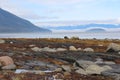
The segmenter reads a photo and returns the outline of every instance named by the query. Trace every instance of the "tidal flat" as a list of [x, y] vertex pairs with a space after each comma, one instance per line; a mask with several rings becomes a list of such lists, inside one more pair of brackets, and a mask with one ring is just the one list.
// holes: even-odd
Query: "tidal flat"
[[[72, 39], [52, 38], [38, 38], [34, 39], [30, 38], [1, 38], [0, 41], [0, 59], [1, 65], [0, 76], [0, 80], [120, 80], [120, 40], [118, 39]], [[11, 66], [14, 62], [15, 67]], [[12, 61], [10, 63], [9, 61], [11, 57]], [[4, 58], [2, 57], [7, 57], [6, 56], [10, 58]]]

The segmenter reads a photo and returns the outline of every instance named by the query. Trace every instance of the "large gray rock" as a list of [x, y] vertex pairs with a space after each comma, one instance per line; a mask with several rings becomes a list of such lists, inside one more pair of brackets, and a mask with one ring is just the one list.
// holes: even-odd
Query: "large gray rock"
[[115, 43], [110, 43], [106, 51], [107, 52], [119, 52], [120, 50], [120, 45], [119, 45]]
[[54, 70], [59, 67], [57, 65], [46, 62], [42, 61], [26, 61], [28, 62], [24, 64], [23, 68], [26, 69], [30, 69], [32, 67], [30, 66], [35, 66], [44, 67], [44, 69]]
[[62, 65], [62, 67], [61, 65], [62, 69], [66, 71], [67, 72], [71, 72], [71, 67], [68, 65]]
[[87, 72], [84, 70], [80, 68], [79, 69], [75, 71], [77, 73], [87, 75]]
[[97, 65], [91, 65], [87, 67], [85, 71], [86, 71], [87, 74], [101, 74], [101, 72], [111, 69], [113, 69], [109, 66], [105, 66], [101, 67]]
[[[76, 64], [74, 63], [73, 65], [75, 69], [77, 69], [75, 72], [78, 73], [86, 75], [87, 74], [101, 74], [101, 72], [112, 69], [111, 67], [106, 65], [101, 67], [102, 66], [97, 65], [95, 62], [82, 60], [78, 60], [77, 62], [76, 60]], [[79, 67], [80, 68], [78, 68], [78, 67]]]
[[82, 68], [85, 69], [90, 65], [95, 65], [95, 63], [91, 61], [79, 60], [76, 61], [76, 65], [77, 65]]
[[107, 65], [102, 67], [98, 65], [90, 65], [84, 69], [80, 68], [78, 68], [75, 72], [77, 73], [86, 75], [91, 74], [101, 74], [101, 72], [113, 69], [109, 66], [107, 66]]
[[95, 62], [97, 64], [101, 64], [108, 65], [117, 64], [115, 62], [111, 61], [103, 61], [103, 59], [99, 58], [97, 58]]
[[111, 70], [103, 71], [101, 74], [105, 76], [108, 76], [116, 78], [114, 79], [116, 80], [120, 80], [120, 69], [113, 69]]

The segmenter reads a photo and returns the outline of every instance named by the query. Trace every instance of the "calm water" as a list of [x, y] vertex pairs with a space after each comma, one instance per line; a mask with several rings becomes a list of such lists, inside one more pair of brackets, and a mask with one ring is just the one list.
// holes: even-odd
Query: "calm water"
[[120, 39], [120, 32], [106, 32], [102, 33], [104, 32], [95, 33], [97, 32], [93, 33], [95, 32], [90, 33], [86, 32], [82, 32], [78, 33], [79, 32], [75, 32], [73, 33], [48, 33], [50, 34], [46, 33], [47, 34], [43, 33], [21, 33], [17, 34], [19, 33], [6, 34], [8, 33], [4, 34], [0, 34], [0, 38], [64, 38], [64, 36], [73, 37], [73, 36], [78, 37], [83, 39], [84, 38], [90, 38], [91, 39], [92, 38], [103, 39], [107, 38], [112, 39]]

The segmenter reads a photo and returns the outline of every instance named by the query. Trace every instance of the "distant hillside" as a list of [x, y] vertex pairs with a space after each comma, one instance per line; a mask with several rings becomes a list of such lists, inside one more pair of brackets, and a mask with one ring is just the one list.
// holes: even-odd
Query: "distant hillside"
[[93, 28], [95, 29], [90, 29], [85, 32], [106, 32], [106, 30], [99, 28]]
[[24, 33], [31, 32], [52, 32], [50, 30], [41, 28], [36, 26], [30, 22], [15, 15], [0, 8], [0, 33], [17, 33], [26, 32]]
[[116, 25], [117, 24], [96, 24], [98, 23], [94, 24], [95, 23], [91, 24], [84, 24], [78, 25], [66, 26], [68, 25], [64, 26], [58, 26], [54, 27], [50, 26], [46, 26], [47, 28], [55, 30], [69, 30], [82, 29], [93, 28], [97, 27], [106, 28], [120, 28], [120, 24]]

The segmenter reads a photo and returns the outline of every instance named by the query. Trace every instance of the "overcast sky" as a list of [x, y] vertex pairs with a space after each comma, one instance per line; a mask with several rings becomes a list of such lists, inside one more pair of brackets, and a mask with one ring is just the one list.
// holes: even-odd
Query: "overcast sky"
[[76, 24], [80, 22], [78, 21], [84, 21], [88, 22], [90, 21], [108, 23], [120, 23], [120, 0], [0, 0], [0, 6], [1, 8], [11, 12], [18, 16], [19, 16], [28, 20], [39, 25], [43, 23], [43, 25], [46, 24], [44, 25], [51, 23], [49, 24], [53, 24], [57, 22], [61, 22], [61, 24], [72, 24], [72, 22]]

